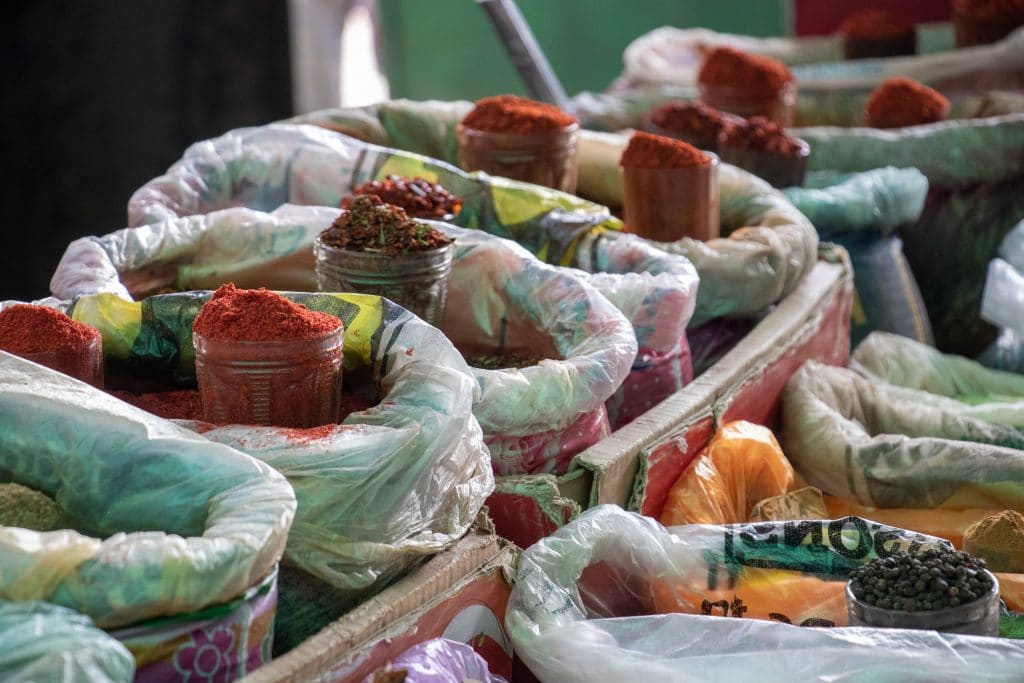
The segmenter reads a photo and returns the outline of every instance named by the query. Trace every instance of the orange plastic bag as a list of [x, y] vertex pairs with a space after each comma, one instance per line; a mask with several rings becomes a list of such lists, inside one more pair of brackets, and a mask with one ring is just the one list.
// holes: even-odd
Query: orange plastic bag
[[737, 421], [722, 426], [704, 451], [692, 461], [670, 490], [659, 521], [666, 526], [689, 524], [725, 524], [745, 522], [754, 506], [763, 499], [783, 494], [793, 489], [795, 482], [794, 471], [770, 429], [744, 421]]

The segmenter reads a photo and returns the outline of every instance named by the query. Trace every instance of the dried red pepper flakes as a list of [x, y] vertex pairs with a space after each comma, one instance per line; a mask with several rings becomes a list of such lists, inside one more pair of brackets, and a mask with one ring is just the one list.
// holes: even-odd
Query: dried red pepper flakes
[[620, 159], [620, 166], [635, 168], [665, 169], [687, 168], [710, 165], [713, 161], [707, 154], [689, 144], [673, 138], [637, 131], [631, 137]]
[[787, 135], [783, 126], [764, 117], [756, 116], [747, 120], [745, 124], [733, 126], [724, 138], [723, 144], [730, 147], [762, 151], [785, 156], [795, 156], [800, 154], [803, 148], [799, 141]]
[[477, 100], [474, 108], [463, 118], [461, 123], [468, 128], [489, 132], [500, 133], [529, 134], [559, 130], [578, 123], [578, 119], [553, 105], [511, 95], [501, 95]]
[[744, 52], [734, 48], [722, 46], [714, 48], [706, 56], [698, 76], [698, 82], [703, 85], [714, 86], [725, 86], [746, 91], [750, 96], [774, 96], [788, 83], [794, 80], [793, 75], [786, 65], [777, 60]]
[[321, 233], [320, 238], [323, 243], [334, 248], [350, 251], [391, 255], [437, 249], [452, 243], [452, 239], [429, 225], [411, 219], [403, 209], [383, 202], [377, 195], [360, 195], [350, 203], [350, 208], [339, 216], [332, 225]]
[[944, 120], [948, 116], [950, 103], [941, 93], [911, 79], [903, 77], [893, 77], [885, 80], [869, 97], [866, 107], [866, 119], [869, 126], [877, 128], [899, 128]]
[[402, 208], [411, 218], [436, 219], [457, 215], [461, 211], [462, 201], [441, 185], [419, 177], [410, 178], [390, 175], [384, 180], [372, 180], [355, 187], [350, 194], [342, 199], [341, 208], [349, 209], [356, 198], [361, 195], [377, 195], [383, 202]]

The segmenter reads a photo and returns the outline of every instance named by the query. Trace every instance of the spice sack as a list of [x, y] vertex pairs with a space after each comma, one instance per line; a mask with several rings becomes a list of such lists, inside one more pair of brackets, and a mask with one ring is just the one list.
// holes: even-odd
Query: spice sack
[[523, 552], [505, 621], [517, 653], [541, 681], [674, 681], [745, 680], [754, 669], [764, 683], [786, 683], [796, 680], [842, 680], [855, 671], [857, 680], [1010, 681], [1024, 665], [1024, 642], [1013, 640], [896, 629], [814, 628], [846, 616], [842, 595], [848, 572], [875, 558], [903, 549], [918, 554], [929, 548], [950, 548], [947, 542], [858, 518], [730, 525], [691, 525], [665, 528], [653, 520], [614, 506], [597, 506]]

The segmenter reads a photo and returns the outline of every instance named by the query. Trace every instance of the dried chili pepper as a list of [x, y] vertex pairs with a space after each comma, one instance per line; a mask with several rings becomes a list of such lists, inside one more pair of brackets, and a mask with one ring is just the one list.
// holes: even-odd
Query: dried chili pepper
[[377, 195], [360, 195], [351, 202], [349, 209], [341, 214], [328, 229], [321, 233], [320, 239], [326, 245], [348, 251], [393, 255], [397, 254], [432, 250], [448, 245], [453, 241], [441, 232], [424, 223], [412, 220], [402, 208], [385, 203]]
[[355, 187], [350, 194], [344, 197], [340, 208], [349, 209], [356, 198], [361, 195], [377, 195], [383, 202], [402, 208], [411, 218], [438, 219], [450, 215], [457, 215], [462, 207], [462, 201], [438, 183], [433, 183], [421, 177], [409, 178], [391, 175], [384, 180], [372, 180]]

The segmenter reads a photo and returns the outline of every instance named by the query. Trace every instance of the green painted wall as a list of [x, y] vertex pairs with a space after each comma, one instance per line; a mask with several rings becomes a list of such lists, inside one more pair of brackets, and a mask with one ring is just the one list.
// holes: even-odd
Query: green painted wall
[[[622, 71], [622, 52], [633, 39], [659, 26], [696, 27], [760, 36], [785, 35], [788, 31], [786, 10], [788, 0], [545, 0], [518, 0], [518, 5], [568, 93], [604, 90]], [[416, 99], [475, 99], [488, 95], [507, 92], [527, 94], [483, 11], [473, 0], [379, 0], [381, 50], [392, 96]]]

